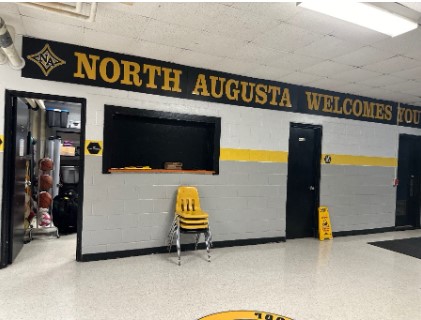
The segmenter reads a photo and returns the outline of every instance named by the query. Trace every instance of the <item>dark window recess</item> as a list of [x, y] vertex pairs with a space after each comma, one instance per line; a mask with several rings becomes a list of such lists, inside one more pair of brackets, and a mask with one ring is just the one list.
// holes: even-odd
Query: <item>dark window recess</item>
[[182, 162], [182, 170], [196, 170], [219, 171], [220, 125], [220, 118], [171, 113], [112, 106], [105, 106], [104, 129], [103, 173], [108, 173], [110, 168], [123, 168], [133, 166], [148, 166], [154, 169], [164, 169], [164, 162]]

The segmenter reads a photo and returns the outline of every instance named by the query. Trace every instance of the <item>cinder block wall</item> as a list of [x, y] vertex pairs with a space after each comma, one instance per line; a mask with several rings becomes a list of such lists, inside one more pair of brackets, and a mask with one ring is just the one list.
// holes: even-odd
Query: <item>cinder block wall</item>
[[[101, 173], [101, 157], [87, 155], [85, 163], [82, 250], [84, 254], [163, 246], [173, 215], [175, 192], [178, 184], [198, 185], [202, 198], [202, 207], [210, 213], [213, 233], [215, 241], [285, 236], [287, 162], [253, 161], [247, 160], [229, 161], [220, 159], [220, 175], [214, 176], [183, 174], [111, 174], [105, 175]], [[288, 152], [289, 127], [291, 122], [319, 124], [323, 126], [322, 152], [328, 154], [397, 158], [398, 133], [421, 134], [421, 130], [404, 128], [358, 121], [256, 109], [142, 94], [115, 90], [21, 78], [20, 73], [5, 66], [0, 66], [0, 106], [4, 106], [4, 93], [6, 89], [87, 98], [86, 139], [103, 141], [103, 113], [105, 104], [145, 109], [221, 117], [221, 148]], [[392, 185], [396, 167], [351, 165], [343, 166], [323, 164], [321, 174], [321, 204], [329, 206], [334, 231], [358, 230], [394, 226], [395, 190]], [[0, 132], [4, 132], [4, 108], [0, 108]], [[0, 166], [0, 179], [4, 175]], [[0, 161], [4, 158], [1, 152]]]

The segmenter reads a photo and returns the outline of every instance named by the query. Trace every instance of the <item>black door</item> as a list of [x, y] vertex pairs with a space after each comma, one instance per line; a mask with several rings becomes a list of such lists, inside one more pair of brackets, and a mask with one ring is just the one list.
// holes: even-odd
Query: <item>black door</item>
[[288, 169], [287, 194], [286, 229], [286, 237], [289, 239], [294, 238], [313, 237], [317, 236], [317, 215], [316, 215], [319, 199], [320, 164], [321, 150], [321, 138], [322, 128], [319, 126], [296, 124], [291, 124], [289, 144]]
[[399, 183], [397, 189], [396, 212], [396, 227], [403, 227], [408, 226], [411, 227], [419, 227], [420, 221], [420, 197], [421, 175], [421, 137], [417, 136], [407, 135], [402, 134], [399, 138], [398, 171], [398, 177]]
[[12, 109], [14, 120], [14, 130], [12, 134], [14, 137], [13, 154], [14, 156], [11, 165], [11, 176], [12, 178], [10, 182], [11, 194], [11, 205], [10, 209], [11, 213], [10, 230], [10, 249], [9, 264], [13, 261], [19, 253], [23, 246], [24, 242], [24, 216], [26, 208], [25, 193], [27, 166], [30, 158], [27, 154], [28, 143], [27, 143], [29, 127], [29, 111], [27, 105], [20, 99], [14, 98]]

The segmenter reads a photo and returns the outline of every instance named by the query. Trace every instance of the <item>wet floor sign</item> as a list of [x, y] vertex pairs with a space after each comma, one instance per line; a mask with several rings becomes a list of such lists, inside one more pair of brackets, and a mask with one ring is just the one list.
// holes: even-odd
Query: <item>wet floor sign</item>
[[326, 206], [322, 206], [318, 208], [319, 220], [319, 240], [329, 239], [333, 239], [331, 226], [328, 209]]

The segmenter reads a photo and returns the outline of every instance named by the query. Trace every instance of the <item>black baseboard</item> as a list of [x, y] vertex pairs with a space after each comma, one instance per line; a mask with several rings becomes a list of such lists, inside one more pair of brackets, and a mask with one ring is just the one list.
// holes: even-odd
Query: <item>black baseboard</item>
[[[165, 246], [157, 247], [151, 248], [130, 250], [99, 253], [87, 254], [82, 254], [81, 259], [82, 262], [98, 261], [103, 260], [123, 258], [143, 255], [163, 253], [167, 253], [169, 249]], [[262, 244], [273, 243], [286, 242], [285, 237], [274, 237], [270, 238], [246, 239], [233, 240], [221, 241], [217, 241], [213, 242], [213, 248], [219, 248], [239, 246], [255, 245]], [[194, 244], [193, 243], [189, 244], [182, 244], [182, 251], [189, 251], [194, 250]], [[204, 243], [199, 243], [199, 249], [204, 249]], [[172, 247], [172, 253], [175, 249], [175, 246]]]
[[371, 229], [357, 230], [345, 231], [333, 232], [333, 237], [351, 236], [358, 235], [364, 235], [380, 233], [395, 231], [395, 227], [385, 227], [383, 228], [377, 228]]

